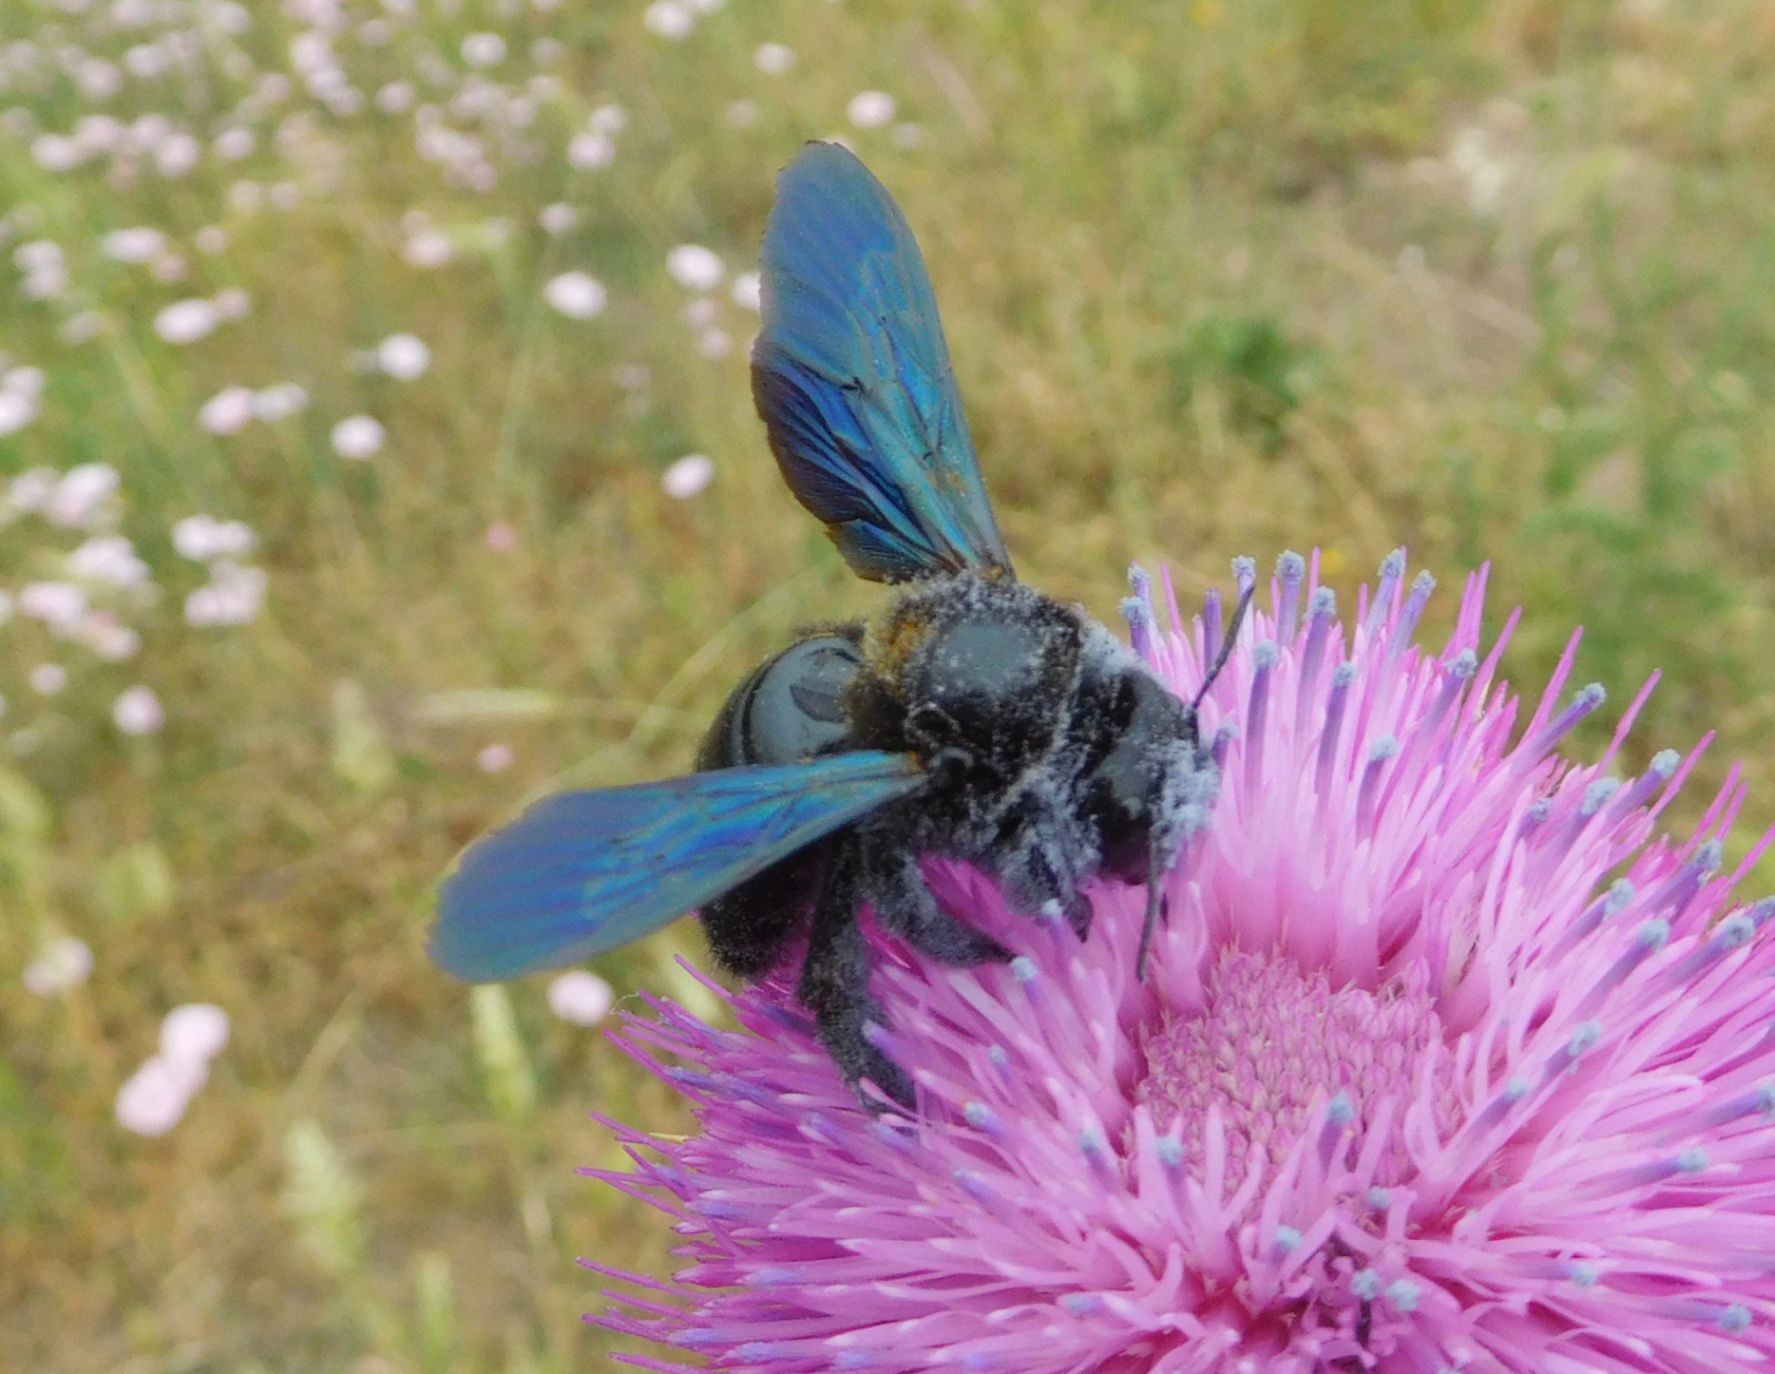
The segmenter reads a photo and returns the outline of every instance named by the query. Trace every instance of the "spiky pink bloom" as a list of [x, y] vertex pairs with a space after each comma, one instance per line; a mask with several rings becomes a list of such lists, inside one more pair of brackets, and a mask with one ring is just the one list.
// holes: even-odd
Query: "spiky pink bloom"
[[[1733, 905], [1731, 888], [1769, 842], [1724, 874], [1721, 843], [1744, 798], [1735, 770], [1691, 839], [1664, 838], [1658, 820], [1700, 753], [1662, 753], [1638, 776], [1612, 774], [1642, 691], [1596, 764], [1572, 763], [1554, 750], [1604, 699], [1600, 687], [1565, 696], [1576, 637], [1529, 717], [1496, 672], [1508, 634], [1482, 642], [1483, 573], [1469, 579], [1452, 640], [1438, 652], [1412, 642], [1432, 584], [1391, 557], [1348, 625], [1302, 559], [1288, 555], [1203, 711], [1210, 730], [1227, 721], [1214, 822], [1171, 878], [1171, 913], [1145, 984], [1133, 977], [1143, 894], [1101, 885], [1090, 941], [1016, 916], [971, 872], [931, 865], [942, 898], [1020, 953], [1010, 966], [946, 970], [877, 933], [875, 987], [895, 1023], [882, 1042], [919, 1083], [917, 1117], [859, 1107], [781, 983], [732, 997], [740, 1030], [717, 1030], [662, 1000], [626, 1027], [628, 1047], [695, 1103], [701, 1133], [670, 1140], [617, 1126], [636, 1168], [601, 1176], [675, 1217], [686, 1263], [668, 1283], [617, 1274], [642, 1290], [596, 1322], [677, 1348], [637, 1364], [780, 1373], [958, 1370], [1020, 1374], [1305, 1374], [1309, 1371], [1716, 1374], [1762, 1367], [1775, 1348], [1775, 943], [1760, 933], [1775, 904]], [[1137, 648], [1177, 692], [1193, 691], [1219, 631], [1217, 602], [1185, 633], [1168, 589], [1170, 627], [1159, 627], [1141, 584], [1129, 610]]]

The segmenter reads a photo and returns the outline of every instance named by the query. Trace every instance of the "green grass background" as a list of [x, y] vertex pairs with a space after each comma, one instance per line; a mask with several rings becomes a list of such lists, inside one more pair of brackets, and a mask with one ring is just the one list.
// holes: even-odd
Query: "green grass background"
[[[1169, 561], [1185, 594], [1228, 582], [1228, 558], [1318, 545], [1346, 598], [1397, 543], [1442, 577], [1434, 634], [1466, 569], [1494, 559], [1494, 609], [1528, 609], [1507, 669], [1532, 687], [1582, 621], [1579, 673], [1624, 701], [1650, 670], [1665, 671], [1626, 762], [1719, 730], [1682, 817], [1743, 757], [1755, 786], [1737, 847], [1771, 819], [1771, 510], [1775, 508], [1775, 17], [1757, 0], [1457, 0], [961, 3], [757, 0], [703, 15], [681, 43], [648, 32], [640, 5], [589, 0], [550, 11], [466, 3], [423, 8], [385, 48], [337, 44], [354, 82], [415, 79], [429, 49], [460, 75], [460, 38], [490, 29], [511, 39], [495, 80], [523, 82], [534, 37], [559, 39], [561, 88], [538, 102], [533, 163], [502, 160], [490, 192], [455, 191], [413, 153], [411, 120], [313, 110], [304, 135], [176, 181], [43, 171], [18, 133], [0, 134], [0, 203], [64, 246], [75, 283], [111, 322], [93, 343], [63, 342], [57, 306], [25, 301], [0, 274], [0, 350], [49, 374], [42, 418], [0, 445], [0, 473], [105, 460], [123, 472], [122, 522], [165, 587], [135, 663], [80, 670], [61, 697], [35, 698], [22, 674], [56, 647], [20, 618], [0, 629], [1, 734], [29, 731], [0, 767], [0, 1368], [78, 1371], [559, 1371], [605, 1367], [607, 1342], [578, 1319], [598, 1298], [576, 1254], [669, 1269], [665, 1224], [572, 1170], [617, 1159], [588, 1108], [671, 1129], [682, 1113], [606, 1043], [549, 1015], [538, 979], [474, 1001], [423, 956], [432, 883], [458, 846], [557, 775], [617, 784], [680, 769], [728, 687], [800, 623], [874, 605], [779, 483], [748, 400], [745, 311], [717, 296], [732, 355], [701, 357], [664, 253], [692, 241], [751, 267], [776, 173], [804, 138], [844, 132], [903, 203], [929, 258], [989, 485], [1025, 578], [1112, 617], [1129, 560]], [[156, 1142], [120, 1130], [111, 1103], [171, 1005], [196, 999], [229, 1009], [235, 1036], [182, 1124]], [[196, 574], [169, 549], [171, 522], [199, 510], [252, 523], [271, 582], [264, 615], [238, 630], [193, 630], [178, 609]], [[131, 223], [230, 234], [177, 288], [101, 258], [96, 236]], [[292, 379], [314, 395], [302, 417], [218, 440], [193, 417], [220, 387]], [[202, 76], [133, 84], [116, 104], [214, 127], [250, 78], [199, 63]], [[252, 293], [252, 315], [188, 349], [161, 343], [149, 321], [166, 300], [236, 284]], [[698, 941], [679, 927], [601, 967], [616, 987], [696, 995], [671, 961]], [[25, 995], [17, 970], [58, 932], [93, 945], [93, 978], [63, 998]], [[432, 345], [432, 370], [408, 384], [354, 371], [352, 353], [399, 329]], [[0, 530], [0, 586], [41, 575], [67, 543], [28, 521]], [[610, 167], [576, 173], [560, 150], [599, 103], [629, 112]], [[573, 267], [609, 286], [609, 309], [581, 323], [541, 305], [542, 283]], [[400, 216], [419, 207], [452, 238], [455, 261], [427, 272], [400, 260]], [[132, 680], [154, 686], [170, 716], [158, 735], [124, 740], [107, 705]], [[340, 462], [326, 441], [333, 420], [363, 410], [386, 422], [388, 446], [367, 465]], [[285, 70], [294, 21], [267, 2], [238, 43], [259, 70]], [[67, 128], [84, 107], [65, 81], [0, 93], [45, 128]], [[891, 92], [918, 136], [846, 128], [846, 101], [870, 87]], [[661, 493], [664, 466], [692, 449], [714, 456], [715, 482], [688, 503]], [[292, 209], [229, 210], [228, 183], [245, 176], [304, 188]], [[554, 200], [581, 208], [581, 227], [549, 239], [534, 216]], [[791, 74], [762, 75], [751, 55], [767, 39], [796, 50]], [[32, 32], [80, 22], [28, 3], [6, 11]], [[473, 761], [493, 741], [517, 751], [511, 771], [486, 776]], [[493, 520], [516, 527], [515, 551], [486, 548]]]

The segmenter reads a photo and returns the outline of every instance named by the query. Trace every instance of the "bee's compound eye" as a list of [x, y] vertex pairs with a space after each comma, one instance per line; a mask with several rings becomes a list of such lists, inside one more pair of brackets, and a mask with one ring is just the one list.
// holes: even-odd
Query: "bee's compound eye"
[[740, 721], [747, 762], [766, 764], [788, 763], [846, 748], [851, 730], [844, 711], [845, 693], [861, 662], [860, 652], [850, 640], [836, 635], [818, 635], [795, 643], [770, 663], [754, 681]]

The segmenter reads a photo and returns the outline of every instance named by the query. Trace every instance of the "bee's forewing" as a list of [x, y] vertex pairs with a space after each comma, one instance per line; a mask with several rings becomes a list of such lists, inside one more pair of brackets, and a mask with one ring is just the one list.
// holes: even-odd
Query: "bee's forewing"
[[491, 981], [579, 961], [639, 939], [834, 830], [919, 787], [924, 777], [909, 755], [864, 751], [823, 757], [796, 764], [725, 769], [624, 788], [561, 793], [535, 804], [516, 821], [474, 843], [440, 885], [438, 919], [429, 942], [432, 959], [449, 973], [468, 981]]
[[964, 569], [1009, 577], [1011, 566], [981, 478], [925, 266], [911, 229], [885, 189], [854, 155], [836, 144], [812, 143], [784, 173], [762, 247], [763, 327], [752, 352], [753, 390], [782, 473], [798, 499], [821, 520], [858, 576], [889, 583]]

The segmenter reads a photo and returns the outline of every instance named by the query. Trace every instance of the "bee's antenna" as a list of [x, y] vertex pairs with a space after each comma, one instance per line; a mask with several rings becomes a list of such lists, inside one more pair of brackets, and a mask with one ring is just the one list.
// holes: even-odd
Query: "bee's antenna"
[[[1136, 970], [1137, 981], [1143, 981], [1153, 939], [1159, 922], [1168, 918], [1168, 897], [1161, 887], [1166, 865], [1156, 844], [1150, 851], [1145, 919], [1137, 957]], [[1229, 660], [1236, 643], [1238, 633], [1251, 602], [1256, 587], [1253, 583], [1244, 589], [1226, 628], [1225, 635], [1213, 662], [1189, 708], [1193, 716]]]
[[1191, 704], [1192, 711], [1198, 709], [1227, 663], [1235, 646], [1238, 634], [1256, 589], [1254, 583], [1244, 589], [1236, 606], [1215, 659]]
[[1158, 846], [1154, 844], [1149, 851], [1149, 866], [1145, 920], [1137, 956], [1136, 969], [1137, 981], [1144, 982], [1150, 947], [1160, 920], [1168, 918], [1168, 898], [1161, 887], [1165, 874], [1165, 867]]

